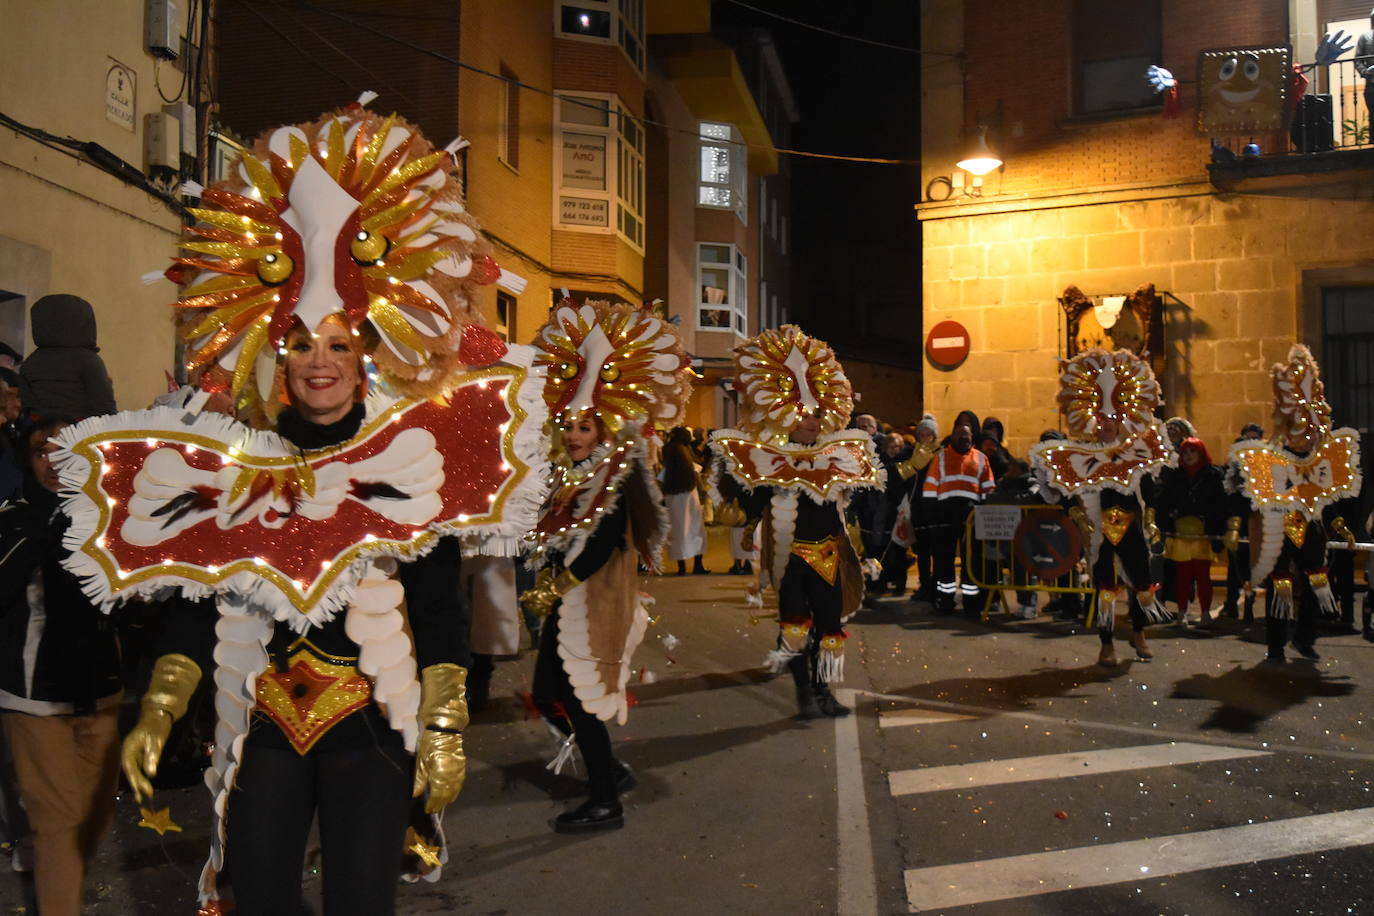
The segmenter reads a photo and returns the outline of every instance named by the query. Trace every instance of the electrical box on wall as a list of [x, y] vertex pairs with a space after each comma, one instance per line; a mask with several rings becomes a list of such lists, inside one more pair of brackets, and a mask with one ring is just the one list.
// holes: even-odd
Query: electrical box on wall
[[179, 55], [178, 24], [178, 9], [174, 0], [147, 0], [145, 46], [149, 53], [158, 58], [165, 60], [176, 60]]
[[180, 170], [181, 136], [181, 128], [177, 119], [164, 112], [155, 112], [144, 115], [144, 170], [151, 174], [168, 171], [175, 172]]
[[180, 101], [162, 105], [163, 112], [178, 120], [180, 130], [179, 147], [183, 154], [194, 155], [197, 148], [196, 127], [196, 118], [194, 109], [188, 102]]

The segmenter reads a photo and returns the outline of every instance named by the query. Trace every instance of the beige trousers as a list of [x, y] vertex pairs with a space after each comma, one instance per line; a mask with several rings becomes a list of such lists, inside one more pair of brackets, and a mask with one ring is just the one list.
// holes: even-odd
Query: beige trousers
[[19, 789], [34, 833], [35, 885], [39, 912], [45, 916], [79, 916], [82, 908], [84, 876], [99, 843], [110, 828], [114, 812], [119, 762], [118, 705], [86, 716], [41, 716], [5, 711], [2, 722], [12, 751]]

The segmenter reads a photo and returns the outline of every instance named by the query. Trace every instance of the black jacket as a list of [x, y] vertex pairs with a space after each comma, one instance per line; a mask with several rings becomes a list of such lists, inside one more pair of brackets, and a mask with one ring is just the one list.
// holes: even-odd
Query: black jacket
[[68, 552], [61, 544], [68, 520], [59, 511], [57, 497], [29, 479], [22, 498], [0, 504], [0, 708], [39, 715], [90, 714], [99, 702], [121, 694], [119, 650], [113, 621], [85, 597], [76, 578], [60, 564]]
[[61, 294], [41, 297], [31, 308], [32, 333], [36, 348], [24, 361], [20, 369], [22, 395], [26, 406], [36, 416], [62, 415], [75, 419], [112, 413], [117, 410], [111, 381], [96, 344], [96, 321], [91, 305], [77, 296]]

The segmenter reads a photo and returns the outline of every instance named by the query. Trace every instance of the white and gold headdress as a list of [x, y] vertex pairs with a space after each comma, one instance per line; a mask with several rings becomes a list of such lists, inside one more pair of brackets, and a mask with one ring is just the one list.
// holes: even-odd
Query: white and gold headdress
[[264, 424], [275, 412], [282, 382], [278, 359], [286, 332], [299, 320], [309, 330], [338, 312], [396, 393], [426, 397], [444, 391], [446, 379], [466, 362], [459, 353], [466, 325], [477, 320], [471, 305], [476, 284], [492, 282], [499, 273], [463, 204], [448, 151], [434, 149], [414, 127], [395, 115], [383, 119], [355, 104], [311, 123], [278, 128], [268, 133], [241, 156], [233, 177], [204, 191], [178, 265], [195, 272], [177, 304], [180, 331], [188, 343], [186, 368], [200, 388], [230, 391], [241, 414]]
[[825, 342], [806, 334], [796, 326], [791, 324], [765, 331], [736, 349], [736, 387], [742, 394], [740, 429], [764, 441], [783, 441], [805, 414], [814, 414], [820, 420], [822, 434], [845, 429], [853, 408], [852, 388], [832, 350]]

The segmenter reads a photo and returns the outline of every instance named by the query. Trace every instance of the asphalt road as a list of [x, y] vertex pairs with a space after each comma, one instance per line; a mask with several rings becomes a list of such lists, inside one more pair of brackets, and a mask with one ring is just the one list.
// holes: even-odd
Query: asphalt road
[[[627, 797], [625, 829], [576, 839], [552, 833], [550, 819], [578, 800], [579, 780], [547, 772], [553, 742], [515, 694], [528, 688], [531, 654], [498, 665], [494, 703], [469, 729], [470, 780], [445, 821], [452, 857], [441, 881], [401, 887], [398, 911], [405, 914], [808, 913], [854, 916], [914, 912], [963, 914], [1162, 913], [1361, 913], [1373, 911], [1374, 740], [1366, 723], [1374, 646], [1352, 635], [1321, 639], [1321, 661], [1261, 667], [1264, 650], [1238, 627], [1207, 634], [1152, 630], [1155, 661], [1099, 670], [1095, 636], [1046, 618], [985, 626], [894, 598], [862, 612], [851, 624], [847, 681], [857, 712], [847, 720], [795, 723], [790, 684], [759, 669], [774, 629], [743, 606], [744, 578], [713, 575], [645, 579], [659, 615], [639, 653], [630, 722], [612, 731], [619, 755], [636, 769], [641, 785]], [[161, 838], [142, 827], [127, 797], [89, 878], [88, 914], [193, 913], [194, 885], [206, 852], [206, 791], [192, 787], [158, 793], [184, 831]], [[31, 886], [22, 876], [0, 872], [0, 913], [32, 913]], [[312, 867], [304, 877], [308, 897], [317, 898], [319, 877]], [[729, 562], [713, 549], [707, 565], [722, 570]]]

